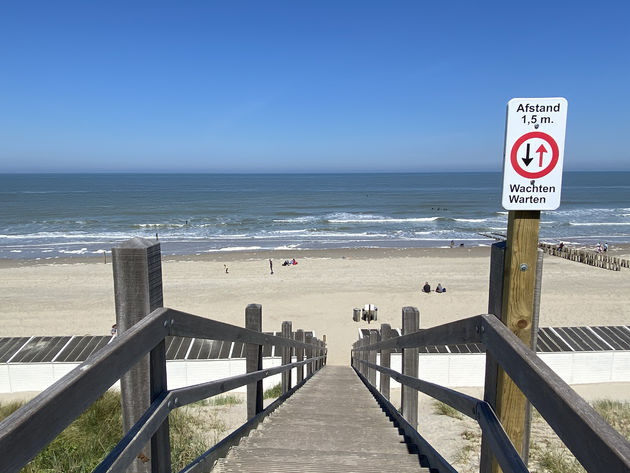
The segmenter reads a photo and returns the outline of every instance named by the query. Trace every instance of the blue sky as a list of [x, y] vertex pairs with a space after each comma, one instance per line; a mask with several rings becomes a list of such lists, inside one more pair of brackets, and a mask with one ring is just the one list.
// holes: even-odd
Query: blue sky
[[629, 2], [514, 2], [328, 1], [298, 2], [159, 2], [1, 2], [0, 11], [0, 172], [139, 171], [182, 172], [501, 171], [506, 103], [513, 97], [566, 97], [569, 102], [564, 170], [630, 170], [630, 153], [625, 142], [630, 131], [630, 36], [627, 25], [630, 9]]

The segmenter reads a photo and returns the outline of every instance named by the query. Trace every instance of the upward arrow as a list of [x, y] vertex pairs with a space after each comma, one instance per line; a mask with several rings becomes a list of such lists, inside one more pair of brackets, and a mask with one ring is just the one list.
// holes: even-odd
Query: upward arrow
[[539, 167], [542, 167], [543, 165], [543, 154], [547, 152], [547, 151], [543, 144], [541, 144], [539, 148], [535, 151], [538, 153], [539, 153]]

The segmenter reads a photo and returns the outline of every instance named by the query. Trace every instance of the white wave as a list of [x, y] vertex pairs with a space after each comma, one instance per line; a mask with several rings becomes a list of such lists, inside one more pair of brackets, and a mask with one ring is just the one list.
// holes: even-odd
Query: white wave
[[139, 224], [135, 225], [136, 227], [143, 228], [181, 228], [186, 227], [191, 225], [184, 223], [177, 223], [179, 224], [171, 223], [147, 223], [145, 224]]
[[279, 230], [272, 232], [269, 233], [273, 234], [296, 234], [305, 233], [309, 231], [310, 230], [304, 229], [301, 229], [297, 230]]
[[9, 252], [14, 253], [22, 253], [22, 250], [12, 250]]
[[488, 220], [487, 218], [472, 219], [458, 218], [454, 218], [453, 220], [460, 222], [468, 222], [475, 223], [484, 222]]
[[305, 216], [301, 217], [297, 217], [281, 219], [274, 219], [273, 222], [278, 223], [300, 223], [313, 222], [319, 220], [319, 218], [318, 217], [310, 216]]
[[401, 223], [412, 222], [410, 223], [419, 222], [429, 222], [437, 220], [440, 217], [425, 217], [399, 218], [376, 216], [367, 216], [360, 216], [344, 218], [330, 218], [326, 221], [330, 223]]
[[630, 222], [569, 222], [570, 227], [571, 226], [630, 226]]
[[206, 251], [209, 252], [222, 252], [241, 251], [247, 251], [260, 250], [263, 248], [259, 246], [249, 246], [247, 247], [227, 247], [216, 249], [211, 249]]
[[88, 249], [86, 248], [82, 248], [78, 250], [59, 250], [59, 253], [68, 254], [77, 254], [81, 255], [87, 253], [88, 251]]

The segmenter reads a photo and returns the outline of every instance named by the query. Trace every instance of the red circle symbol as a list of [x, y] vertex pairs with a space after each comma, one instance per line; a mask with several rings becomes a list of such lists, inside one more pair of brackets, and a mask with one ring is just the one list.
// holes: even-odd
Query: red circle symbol
[[[520, 137], [513, 145], [510, 156], [513, 169], [520, 175], [526, 178], [533, 179], [540, 178], [550, 173], [555, 167], [559, 158], [559, 149], [555, 140], [548, 134], [541, 132], [529, 132]], [[535, 172], [528, 172], [520, 166], [517, 156], [517, 152], [522, 144], [528, 140], [534, 138], [538, 138], [543, 140], [549, 144], [552, 153], [551, 160], [547, 166], [539, 171]]]

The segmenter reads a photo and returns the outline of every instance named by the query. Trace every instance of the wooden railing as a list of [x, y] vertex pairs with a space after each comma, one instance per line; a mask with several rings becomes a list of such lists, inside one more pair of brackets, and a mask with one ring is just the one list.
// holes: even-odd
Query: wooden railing
[[[307, 336], [308, 343], [288, 337], [279, 337], [165, 308], [158, 308], [52, 386], [0, 423], [0, 471], [4, 473], [18, 472], [63, 430], [142, 358], [149, 354], [151, 405], [138, 421], [94, 471], [99, 472], [125, 472], [147, 442], [151, 442], [151, 467], [153, 472], [171, 472], [168, 416], [173, 409], [246, 385], [248, 389], [248, 422], [221, 442], [202, 455], [182, 471], [188, 472], [209, 471], [213, 462], [302, 384], [327, 361], [325, 343]], [[247, 374], [245, 374], [172, 390], [166, 388], [165, 337], [170, 335], [247, 343]], [[266, 409], [262, 409], [262, 381], [265, 377], [283, 373], [283, 395]], [[283, 347], [283, 365], [275, 368], [262, 369], [262, 348], [265, 344]], [[297, 367], [297, 383], [294, 387], [289, 373]], [[252, 304], [246, 310], [261, 313], [260, 305]], [[297, 362], [291, 363], [291, 349], [295, 350]]]
[[[376, 343], [376, 335], [355, 342], [352, 351], [352, 364], [366, 384], [408, 437], [426, 454], [433, 467], [445, 472], [455, 472], [452, 466], [429, 445], [416, 430], [416, 420], [403, 414], [410, 412], [417, 413], [417, 391], [422, 392], [456, 409], [479, 423], [483, 437], [504, 472], [525, 472], [529, 471], [505, 432], [493, 409], [487, 402], [420, 379], [418, 373], [418, 348], [429, 345], [482, 343], [490, 355], [496, 360], [588, 472], [615, 472], [630, 471], [630, 444], [598, 415], [588, 403], [577, 394], [506, 327], [493, 315], [486, 314], [431, 328], [393, 337], [388, 325], [382, 331], [382, 341]], [[389, 401], [389, 378], [400, 382], [403, 389], [415, 390], [416, 396], [402, 396], [402, 416]], [[393, 349], [403, 349], [402, 374], [389, 368], [390, 354]], [[481, 472], [490, 471], [490, 459], [482, 457]], [[407, 312], [417, 312], [416, 308], [403, 308], [403, 321]], [[376, 386], [376, 371], [380, 372], [380, 391]], [[381, 364], [376, 363], [376, 352], [381, 352]]]
[[597, 252], [588, 250], [571, 248], [564, 246], [560, 248], [556, 245], [545, 243], [539, 243], [539, 247], [547, 254], [559, 257], [573, 261], [609, 270], [620, 271], [621, 267], [630, 268], [630, 261], [622, 258], [609, 255], [607, 252]]

